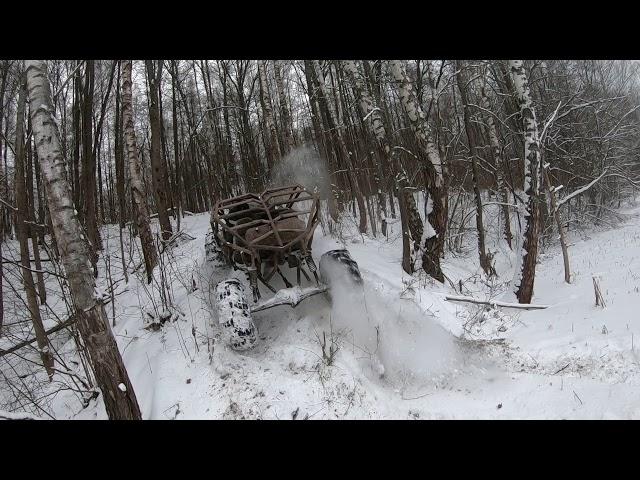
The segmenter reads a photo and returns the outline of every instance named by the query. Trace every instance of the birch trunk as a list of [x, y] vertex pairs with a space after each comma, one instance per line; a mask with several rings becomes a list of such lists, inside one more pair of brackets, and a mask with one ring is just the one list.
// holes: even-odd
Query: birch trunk
[[540, 152], [538, 130], [535, 112], [530, 94], [527, 77], [522, 60], [509, 60], [509, 67], [515, 95], [520, 108], [524, 133], [524, 193], [523, 204], [518, 207], [523, 208], [524, 228], [519, 234], [516, 246], [516, 266], [512, 285], [514, 292], [520, 303], [530, 303], [533, 293], [538, 245], [539, 219]]
[[438, 149], [434, 143], [426, 121], [426, 117], [421, 107], [417, 102], [416, 93], [406, 72], [405, 64], [401, 61], [390, 61], [391, 71], [401, 102], [409, 120], [412, 129], [427, 158], [424, 166], [427, 173], [427, 183], [426, 188], [432, 203], [431, 208], [427, 215], [427, 224], [424, 230], [422, 243], [424, 250], [422, 261], [424, 271], [440, 282], [444, 283], [444, 277], [440, 265], [440, 258], [442, 254], [446, 228], [446, 193], [443, 176], [442, 163]]
[[[375, 107], [372, 99], [366, 87], [364, 78], [354, 61], [343, 61], [342, 63], [345, 70], [350, 77], [353, 83], [356, 95], [362, 114], [363, 123], [370, 119], [371, 130], [376, 140], [378, 154], [375, 158], [375, 167], [377, 174], [377, 179], [378, 183], [385, 177], [384, 171], [384, 167], [390, 164], [389, 158], [391, 150], [386, 137], [386, 133], [379, 108]], [[380, 207], [386, 216], [386, 206], [384, 196], [378, 184], [377, 196]]]
[[25, 61], [32, 126], [47, 194], [48, 204], [54, 232], [61, 255], [62, 263], [68, 280], [77, 318], [77, 325], [90, 358], [90, 363], [98, 385], [102, 392], [107, 413], [110, 419], [142, 419], [135, 394], [110, 327], [105, 308], [97, 294], [95, 281], [90, 263], [88, 243], [81, 233], [81, 226], [73, 205], [70, 188], [65, 171], [65, 161], [61, 152], [58, 122], [53, 115], [53, 106], [45, 61], [40, 60]]
[[40, 313], [34, 280], [31, 271], [28, 226], [25, 222], [28, 220], [28, 207], [24, 166], [25, 149], [24, 136], [24, 123], [26, 96], [25, 84], [21, 80], [19, 90], [16, 124], [15, 163], [16, 220], [16, 231], [19, 242], [22, 269], [21, 270], [29, 312], [34, 328], [35, 335], [42, 362], [50, 379], [54, 376], [54, 360], [50, 350], [49, 344]]
[[132, 61], [126, 59], [122, 64], [122, 117], [124, 138], [129, 166], [131, 186], [134, 208], [134, 214], [138, 231], [140, 236], [148, 282], [152, 282], [153, 270], [157, 264], [157, 253], [151, 231], [149, 220], [149, 212], [146, 198], [146, 194], [142, 178], [142, 167], [138, 157], [136, 140], [133, 121], [132, 96], [131, 88], [132, 84], [131, 75]]
[[[405, 272], [410, 274], [414, 272], [414, 261], [410, 246], [413, 242], [413, 254], [417, 253], [421, 248], [420, 242], [422, 238], [424, 226], [421, 219], [412, 193], [407, 189], [408, 183], [406, 174], [397, 156], [393, 156], [396, 161], [394, 170], [399, 173], [395, 177], [400, 207], [401, 225], [403, 236], [403, 256], [402, 265]], [[365, 82], [354, 61], [344, 61], [343, 65], [347, 73], [351, 76], [362, 112], [363, 120], [370, 119], [371, 129], [376, 140], [379, 154], [378, 168], [383, 179], [382, 165], [388, 165], [392, 163], [391, 156], [391, 149], [382, 117], [379, 108], [375, 106], [366, 86]]]

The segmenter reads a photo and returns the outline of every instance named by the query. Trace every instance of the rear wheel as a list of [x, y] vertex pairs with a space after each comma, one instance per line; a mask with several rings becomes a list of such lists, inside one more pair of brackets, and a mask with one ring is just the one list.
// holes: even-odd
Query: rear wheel
[[237, 279], [228, 279], [218, 283], [216, 287], [216, 307], [218, 315], [218, 319], [228, 343], [235, 350], [246, 350], [252, 348], [257, 341], [257, 329], [252, 319], [243, 284]]
[[338, 249], [326, 252], [321, 256], [319, 268], [321, 277], [324, 283], [330, 286], [337, 283], [347, 282], [351, 284], [362, 285], [363, 281], [357, 262], [351, 258], [350, 253], [345, 249]]

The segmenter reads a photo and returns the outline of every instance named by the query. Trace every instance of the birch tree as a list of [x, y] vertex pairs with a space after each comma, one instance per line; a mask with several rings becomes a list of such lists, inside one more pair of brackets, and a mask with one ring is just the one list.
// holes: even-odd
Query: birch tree
[[427, 161], [423, 163], [427, 174], [428, 183], [426, 187], [427, 191], [427, 219], [421, 243], [424, 249], [422, 264], [424, 271], [440, 282], [444, 282], [444, 276], [440, 264], [446, 227], [446, 191], [444, 183], [442, 163], [438, 149], [435, 145], [427, 124], [426, 116], [416, 97], [416, 93], [407, 74], [405, 64], [401, 61], [395, 60], [390, 62], [390, 68], [401, 102], [409, 120], [411, 128], [426, 156]]
[[509, 60], [509, 67], [515, 95], [520, 109], [524, 134], [524, 186], [523, 203], [519, 205], [524, 219], [524, 225], [518, 233], [515, 252], [516, 256], [516, 265], [512, 285], [515, 295], [520, 303], [530, 303], [533, 293], [538, 245], [539, 219], [540, 149], [537, 121], [535, 111], [531, 97], [527, 75], [522, 60]]
[[[403, 236], [403, 256], [402, 265], [405, 272], [410, 274], [414, 272], [415, 259], [414, 255], [421, 250], [421, 242], [424, 226], [418, 212], [414, 197], [408, 188], [407, 175], [396, 154], [394, 169], [397, 173], [395, 178], [400, 207], [401, 225]], [[376, 107], [366, 87], [365, 80], [354, 61], [344, 61], [343, 65], [346, 72], [352, 79], [363, 117], [363, 121], [369, 119], [372, 131], [376, 140], [379, 154], [378, 168], [383, 178], [382, 164], [391, 164], [392, 151], [379, 107]]]
[[91, 367], [97, 383], [102, 392], [106, 410], [110, 419], [141, 419], [141, 414], [135, 394], [114, 337], [110, 329], [108, 318], [100, 294], [97, 290], [90, 262], [88, 244], [82, 233], [81, 226], [72, 201], [71, 190], [65, 173], [65, 160], [61, 151], [58, 121], [53, 115], [53, 106], [46, 64], [43, 60], [25, 60], [30, 111], [34, 136], [47, 195], [48, 205], [54, 233], [61, 256], [62, 263], [68, 280], [75, 312], [77, 326], [88, 353]]
[[150, 283], [153, 276], [153, 270], [157, 264], [157, 252], [154, 244], [150, 226], [149, 213], [142, 176], [142, 166], [139, 159], [133, 120], [132, 97], [132, 81], [131, 77], [132, 61], [126, 59], [122, 64], [122, 117], [124, 136], [131, 181], [131, 187], [133, 200], [134, 214], [141, 242], [148, 282]]

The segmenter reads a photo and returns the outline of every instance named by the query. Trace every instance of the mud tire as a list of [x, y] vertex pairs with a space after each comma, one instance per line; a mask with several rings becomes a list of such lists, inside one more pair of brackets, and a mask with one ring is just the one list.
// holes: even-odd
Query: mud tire
[[[363, 280], [357, 262], [353, 260], [348, 250], [344, 249], [330, 250], [321, 256], [319, 267], [320, 275], [323, 282], [331, 287], [332, 281], [345, 279], [355, 285], [363, 285]], [[329, 269], [333, 270], [337, 265], [337, 278], [328, 275]]]
[[216, 297], [216, 308], [218, 315], [218, 319], [226, 340], [232, 349], [240, 351], [250, 349], [256, 344], [258, 337], [258, 331], [252, 319], [243, 284], [237, 279], [228, 279], [217, 283], [215, 291]]

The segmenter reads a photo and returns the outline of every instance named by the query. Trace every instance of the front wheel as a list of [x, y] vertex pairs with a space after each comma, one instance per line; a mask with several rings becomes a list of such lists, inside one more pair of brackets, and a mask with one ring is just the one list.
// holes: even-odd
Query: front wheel
[[251, 348], [256, 344], [258, 332], [254, 322], [253, 322], [243, 286], [241, 282], [237, 279], [228, 279], [218, 283], [216, 287], [216, 298], [218, 318], [220, 324], [223, 330], [228, 343], [234, 350], [247, 350]]

